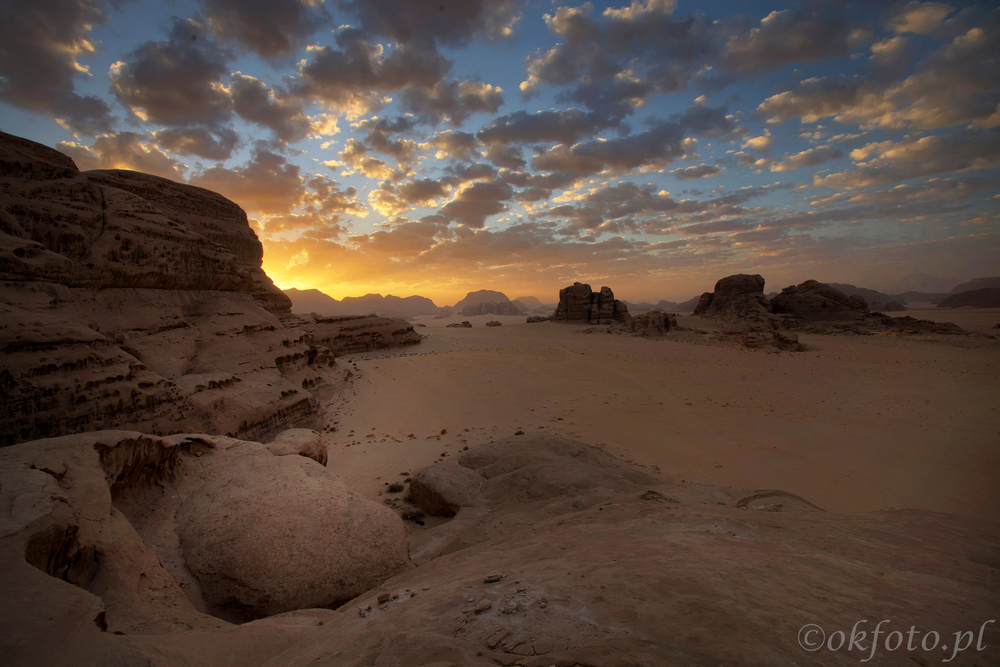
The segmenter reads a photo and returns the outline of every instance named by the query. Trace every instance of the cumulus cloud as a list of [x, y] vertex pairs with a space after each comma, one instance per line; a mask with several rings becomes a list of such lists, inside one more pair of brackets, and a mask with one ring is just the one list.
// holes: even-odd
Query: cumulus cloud
[[702, 164], [685, 168], [680, 168], [670, 172], [677, 180], [691, 180], [709, 177], [717, 175], [724, 170], [714, 165]]
[[571, 145], [604, 129], [615, 126], [619, 123], [594, 112], [584, 112], [576, 109], [542, 111], [531, 113], [520, 111], [496, 118], [477, 133], [479, 140], [488, 145], [519, 143], [557, 142]]
[[111, 130], [113, 122], [109, 105], [99, 97], [91, 95], [83, 96], [75, 92], [75, 80], [79, 77], [90, 77], [92, 73], [78, 60], [95, 52], [97, 46], [89, 39], [93, 26], [106, 23], [107, 17], [99, 0], [57, 0], [41, 3], [30, 0], [6, 0], [0, 8], [0, 90], [0, 102], [53, 117], [71, 130], [92, 135]]
[[477, 156], [478, 142], [475, 135], [459, 131], [447, 130], [433, 135], [427, 142], [420, 144], [420, 149], [433, 151], [435, 159], [473, 160]]
[[213, 132], [206, 129], [197, 128], [173, 128], [157, 131], [152, 134], [161, 147], [170, 152], [181, 155], [192, 155], [212, 160], [222, 161], [229, 159], [239, 143], [239, 135], [233, 130], [229, 128], [218, 129]]
[[507, 207], [504, 202], [512, 197], [514, 191], [507, 183], [476, 181], [462, 187], [457, 191], [452, 199], [440, 209], [440, 214], [449, 220], [473, 228], [483, 227], [487, 218], [505, 211]]
[[539, 170], [580, 175], [599, 173], [606, 170], [618, 173], [642, 167], [659, 168], [684, 155], [682, 144], [683, 130], [678, 124], [662, 122], [641, 133], [602, 141], [598, 140], [578, 143], [570, 147], [560, 145], [532, 158], [532, 167]]
[[816, 166], [838, 158], [843, 157], [843, 152], [827, 145], [823, 145], [794, 154], [786, 155], [780, 162], [776, 162], [769, 165], [770, 172], [782, 172], [791, 171], [799, 168]]
[[431, 248], [436, 243], [436, 237], [448, 237], [447, 223], [438, 216], [429, 216], [416, 221], [412, 221], [398, 218], [390, 221], [388, 229], [376, 231], [367, 235], [358, 235], [351, 237], [350, 241], [365, 251], [397, 257], [413, 257]]
[[271, 129], [279, 139], [285, 142], [293, 142], [305, 138], [312, 128], [310, 120], [296, 101], [275, 96], [274, 92], [262, 81], [254, 77], [235, 72], [231, 78], [230, 92], [234, 112], [245, 120]]
[[407, 155], [397, 162], [396, 168], [391, 167], [385, 162], [371, 155], [373, 149], [362, 141], [357, 139], [347, 139], [344, 149], [340, 151], [339, 156], [345, 165], [349, 168], [346, 174], [359, 173], [365, 176], [379, 180], [387, 180], [398, 181], [410, 174], [412, 170], [406, 160]]
[[340, 7], [358, 16], [364, 29], [402, 43], [431, 40], [450, 45], [465, 45], [473, 35], [485, 35], [497, 39], [505, 39], [512, 34], [513, 27], [520, 18], [518, 3], [513, 0], [463, 0], [459, 2], [417, 2], [410, 0], [339, 0]]
[[192, 19], [175, 20], [168, 41], [146, 41], [124, 60], [112, 64], [109, 75], [114, 93], [120, 101], [141, 119], [170, 126], [201, 125], [215, 126], [229, 119], [231, 115], [231, 100], [222, 78], [229, 73], [224, 52], [205, 37], [205, 31], [202, 25]]
[[290, 53], [307, 38], [330, 23], [330, 17], [321, 1], [302, 0], [200, 0], [211, 31], [222, 39], [232, 41], [266, 58], [272, 58]]
[[926, 136], [918, 139], [908, 138], [901, 141], [888, 141], [869, 144], [852, 152], [850, 156], [860, 164], [856, 169], [824, 176], [813, 176], [814, 185], [838, 188], [856, 188], [899, 183], [908, 179], [994, 168], [1000, 165], [1000, 135], [994, 132], [963, 131], [949, 136]]
[[441, 122], [447, 122], [456, 127], [461, 126], [468, 117], [475, 113], [495, 113], [504, 102], [502, 88], [477, 81], [465, 81], [448, 80], [437, 82], [431, 89], [409, 86], [401, 91], [401, 102], [405, 108], [426, 123], [435, 125]]
[[81, 170], [98, 169], [126, 169], [148, 173], [182, 182], [187, 167], [165, 153], [154, 140], [146, 136], [132, 132], [99, 135], [90, 147], [73, 142], [59, 142], [59, 150], [72, 157]]
[[954, 9], [949, 5], [937, 2], [926, 2], [912, 1], [896, 8], [890, 12], [886, 20], [886, 24], [897, 33], [905, 33], [926, 34], [930, 33], [941, 24]]
[[196, 174], [190, 179], [190, 183], [219, 193], [234, 201], [247, 211], [278, 214], [287, 213], [302, 200], [305, 193], [304, 181], [298, 166], [288, 162], [285, 157], [263, 148], [253, 150], [252, 158], [245, 164], [232, 168], [217, 165]]
[[1000, 10], [996, 10], [929, 54], [905, 80], [885, 84], [861, 77], [834, 76], [807, 79], [788, 90], [768, 98], [757, 108], [757, 115], [774, 123], [796, 118], [806, 122], [815, 122], [825, 117], [833, 117], [837, 122], [865, 124], [892, 129], [911, 127], [928, 130], [962, 124], [985, 128], [1000, 125], [997, 107], [1000, 102], [1000, 65], [995, 46], [1000, 37]]

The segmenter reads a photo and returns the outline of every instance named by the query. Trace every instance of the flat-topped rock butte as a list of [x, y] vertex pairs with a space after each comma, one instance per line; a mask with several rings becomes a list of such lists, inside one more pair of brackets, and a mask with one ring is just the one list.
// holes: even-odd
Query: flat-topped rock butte
[[[828, 285], [807, 280], [767, 299], [759, 274], [728, 275], [700, 299], [697, 316], [651, 311], [633, 318], [609, 287], [567, 286], [550, 321], [527, 323], [527, 315], [428, 313], [411, 318], [298, 316], [260, 268], [261, 248], [239, 206], [211, 192], [133, 172], [80, 172], [66, 156], [24, 139], [0, 134], [0, 281], [3, 423], [0, 457], [0, 584], [11, 603], [0, 607], [0, 663], [14, 665], [493, 665], [611, 667], [677, 665], [859, 664], [867, 650], [804, 652], [796, 635], [807, 622], [848, 632], [859, 620], [893, 619], [889, 631], [983, 632], [984, 650], [959, 651], [949, 665], [1000, 663], [1000, 632], [989, 624], [1000, 598], [999, 514], [1000, 346], [995, 337], [1000, 309], [907, 311], [907, 318], [892, 318]], [[935, 651], [879, 652], [873, 664], [932, 664], [952, 654]], [[484, 293], [482, 304], [504, 303]]]

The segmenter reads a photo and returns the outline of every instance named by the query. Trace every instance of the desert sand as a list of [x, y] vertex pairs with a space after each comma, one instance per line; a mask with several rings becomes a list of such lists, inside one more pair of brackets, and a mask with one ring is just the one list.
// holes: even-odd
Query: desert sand
[[[359, 372], [348, 390], [329, 404], [337, 430], [326, 435], [331, 466], [353, 486], [372, 497], [403, 472], [413, 472], [448, 454], [522, 431], [551, 433], [584, 441], [671, 479], [710, 485], [786, 489], [834, 512], [857, 512], [912, 507], [994, 520], [1000, 510], [1000, 448], [996, 447], [1000, 433], [1000, 348], [941, 337], [828, 336], [800, 334], [809, 352], [772, 354], [714, 345], [581, 333], [587, 327], [546, 322], [526, 325], [523, 317], [498, 317], [504, 327], [483, 327], [490, 316], [471, 318], [473, 329], [442, 328], [457, 317], [426, 321], [425, 340], [415, 348], [346, 357]], [[1000, 313], [933, 311], [907, 315], [947, 317], [984, 330]], [[706, 327], [703, 318], [681, 316], [682, 326]]]

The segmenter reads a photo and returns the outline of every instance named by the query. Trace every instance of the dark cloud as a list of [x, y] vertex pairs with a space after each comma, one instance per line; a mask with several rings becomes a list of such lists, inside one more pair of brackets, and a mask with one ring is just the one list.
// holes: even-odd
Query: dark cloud
[[442, 182], [452, 186], [456, 186], [473, 181], [492, 181], [497, 177], [498, 173], [495, 167], [491, 165], [477, 162], [446, 169], [447, 176], [442, 179]]
[[499, 144], [489, 144], [485, 153], [485, 157], [499, 167], [516, 170], [524, 168], [527, 164], [523, 157], [521, 149], [514, 146]]
[[679, 115], [672, 116], [671, 120], [685, 128], [690, 135], [730, 139], [737, 139], [746, 135], [747, 130], [739, 126], [733, 117], [725, 106], [716, 108], [710, 107], [705, 104], [694, 104]]
[[221, 39], [233, 41], [267, 59], [289, 54], [303, 43], [305, 39], [330, 23], [330, 17], [323, 3], [306, 0], [201, 0], [209, 27]]
[[155, 141], [144, 135], [132, 132], [122, 132], [98, 136], [94, 144], [89, 147], [72, 142], [59, 142], [59, 150], [72, 157], [81, 170], [122, 168], [153, 174], [181, 182], [188, 167], [168, 155], [157, 145]]
[[604, 129], [618, 125], [618, 122], [592, 112], [588, 113], [575, 109], [534, 112], [520, 111], [496, 118], [477, 133], [479, 140], [486, 144], [497, 144], [555, 142], [571, 145]]
[[222, 161], [230, 158], [233, 152], [239, 143], [239, 136], [234, 130], [225, 128], [216, 130], [212, 132], [204, 128], [174, 128], [157, 131], [153, 133], [156, 140], [165, 150], [181, 155], [192, 155], [212, 160]]
[[724, 171], [717, 166], [704, 164], [684, 168], [680, 168], [670, 172], [677, 180], [692, 180], [714, 176]]
[[262, 148], [254, 150], [250, 161], [243, 165], [232, 168], [217, 165], [193, 176], [190, 183], [219, 193], [231, 199], [248, 211], [267, 213], [286, 214], [304, 198], [305, 190], [299, 167], [288, 162], [285, 157]]
[[395, 168], [391, 167], [385, 162], [371, 155], [373, 148], [362, 141], [357, 139], [348, 139], [345, 143], [345, 147], [338, 155], [352, 171], [377, 180], [385, 180], [398, 181], [408, 176], [413, 171], [407, 163], [410, 153], [403, 154], [403, 159], [397, 161]]
[[514, 191], [508, 184], [496, 182], [481, 182], [477, 181], [463, 187], [458, 190], [453, 199], [441, 208], [440, 214], [449, 220], [469, 227], [476, 228], [482, 227], [485, 223], [486, 218], [505, 211], [507, 207], [504, 202], [512, 197]]
[[397, 188], [397, 192], [400, 198], [410, 204], [423, 206], [430, 204], [435, 200], [447, 195], [447, 190], [440, 182], [427, 178], [419, 180], [411, 181], [404, 183]]
[[683, 128], [676, 124], [662, 122], [641, 133], [603, 141], [594, 141], [579, 143], [571, 147], [560, 145], [533, 158], [531, 167], [544, 171], [585, 175], [604, 171], [621, 172], [642, 167], [660, 167], [683, 155]]
[[277, 97], [260, 79], [237, 72], [232, 74], [230, 90], [233, 108], [236, 114], [245, 120], [271, 129], [282, 142], [294, 142], [304, 138], [310, 133], [310, 121], [297, 101]]
[[477, 81], [464, 81], [448, 80], [439, 82], [432, 88], [428, 89], [415, 86], [409, 86], [403, 90], [400, 96], [403, 107], [414, 114], [423, 122], [434, 125], [444, 121], [456, 127], [461, 126], [472, 113], [495, 113], [504, 102], [502, 88]]
[[339, 4], [344, 9], [357, 15], [363, 28], [375, 34], [385, 36], [402, 43], [414, 41], [433, 41], [453, 45], [464, 45], [474, 34], [484, 34], [494, 38], [503, 39], [510, 36], [512, 27], [520, 15], [517, 2], [509, 0], [340, 0]]
[[468, 161], [477, 158], [479, 144], [475, 135], [461, 131], [447, 130], [433, 135], [426, 143], [419, 145], [423, 150], [432, 150], [436, 159], [452, 159]]
[[88, 40], [92, 27], [106, 22], [107, 18], [99, 0], [50, 0], [42, 3], [31, 0], [5, 0], [0, 6], [0, 102], [53, 117], [72, 130], [92, 135], [111, 130], [113, 122], [108, 104], [96, 96], [81, 96], [75, 92], [75, 78], [91, 75], [77, 60], [94, 52], [95, 46]]
[[168, 41], [148, 41], [141, 45], [124, 60], [113, 64], [109, 75], [112, 83], [112, 90], [121, 102], [142, 119], [169, 126], [198, 125], [216, 126], [231, 118], [231, 98], [222, 83], [228, 71], [225, 53], [204, 36], [205, 31], [198, 22], [190, 20], [175, 20]]
[[318, 175], [311, 178], [307, 184], [311, 192], [305, 196], [305, 203], [314, 210], [324, 214], [351, 214], [364, 217], [368, 211], [358, 199], [356, 188], [351, 186], [341, 190], [338, 182], [324, 176]]

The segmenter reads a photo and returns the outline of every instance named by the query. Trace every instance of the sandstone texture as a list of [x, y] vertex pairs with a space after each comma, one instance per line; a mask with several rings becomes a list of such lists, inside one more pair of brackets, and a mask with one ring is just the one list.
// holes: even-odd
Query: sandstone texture
[[847, 296], [842, 292], [826, 284], [813, 280], [808, 280], [796, 286], [789, 286], [770, 301], [774, 313], [787, 316], [800, 322], [825, 321], [860, 321], [869, 318], [871, 314], [864, 298], [860, 296]]
[[720, 279], [716, 284], [713, 292], [703, 294], [694, 310], [695, 315], [744, 317], [772, 311], [763, 291], [765, 282], [763, 277], [759, 275], [737, 274]]
[[[274, 456], [260, 444], [206, 436], [152, 437], [137, 433], [103, 432], [29, 443], [0, 451], [4, 513], [0, 550], [2, 586], [19, 605], [4, 605], [0, 660], [9, 665], [119, 664], [288, 666], [437, 665], [572, 665], [807, 664], [796, 635], [807, 621], [849, 631], [859, 617], [905, 619], [892, 628], [979, 628], [1000, 593], [993, 568], [1000, 525], [917, 510], [838, 515], [825, 512], [805, 498], [776, 489], [719, 488], [669, 481], [580, 442], [544, 434], [511, 437], [467, 452], [418, 473], [413, 495], [426, 510], [453, 518], [412, 534], [409, 548], [424, 564], [412, 569], [399, 557], [402, 528], [388, 509], [350, 497], [319, 463], [301, 456]], [[244, 603], [262, 611], [291, 593], [328, 600], [300, 582], [311, 577], [321, 590], [356, 578], [369, 588], [338, 610], [298, 610], [235, 626], [198, 608], [252, 617]], [[211, 557], [211, 525], [236, 537], [236, 526], [259, 537], [242, 545], [247, 554], [221, 552], [210, 568], [197, 559]], [[369, 579], [351, 573], [344, 561], [312, 551], [320, 544], [341, 555], [360, 543], [375, 549], [365, 566], [384, 573]], [[987, 627], [985, 651], [961, 653], [955, 664], [992, 664], [998, 656], [995, 631]], [[249, 554], [272, 560], [281, 578], [262, 582]], [[855, 664], [866, 652], [828, 653], [821, 664]], [[242, 597], [238, 582], [276, 586], [265, 601], [257, 589]], [[228, 597], [222, 607], [212, 606], [217, 584]], [[272, 484], [249, 479], [280, 470]], [[200, 517], [212, 522], [199, 533], [190, 528]], [[221, 474], [228, 484], [203, 488]], [[189, 553], [188, 543], [199, 540], [204, 550]], [[885, 665], [897, 656], [879, 651]], [[298, 519], [283, 504], [307, 514]]]
[[608, 287], [602, 287], [600, 292], [593, 292], [590, 286], [578, 282], [560, 290], [558, 307], [552, 317], [553, 321], [573, 322], [595, 324], [609, 324], [628, 321], [631, 317], [625, 304], [615, 299], [612, 290]]
[[220, 433], [263, 441], [292, 426], [322, 429], [321, 398], [341, 383], [345, 372], [335, 367], [336, 355], [419, 342], [420, 338], [406, 322], [379, 318], [305, 319], [289, 315], [290, 302], [261, 270], [262, 247], [239, 206], [212, 192], [141, 173], [118, 170], [81, 173], [66, 155], [32, 142], [0, 132], [0, 345], [5, 363], [0, 375], [0, 445], [78, 432], [127, 428], [162, 434], [184, 431]]

